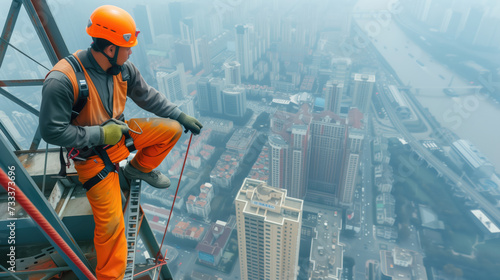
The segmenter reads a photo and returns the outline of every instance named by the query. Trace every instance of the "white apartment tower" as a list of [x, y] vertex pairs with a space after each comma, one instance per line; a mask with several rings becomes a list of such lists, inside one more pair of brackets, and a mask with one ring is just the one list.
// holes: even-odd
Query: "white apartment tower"
[[191, 17], [187, 17], [180, 21], [179, 23], [181, 35], [182, 40], [188, 44], [189, 44], [190, 48], [191, 56], [193, 62], [193, 66], [196, 68], [201, 62], [201, 60], [199, 50], [198, 42], [195, 36], [194, 27], [194, 19]]
[[303, 200], [287, 197], [286, 189], [279, 189], [269, 186], [265, 182], [246, 178], [235, 200], [241, 279], [246, 280], [253, 279], [274, 280], [290, 280], [297, 279], [298, 273], [298, 259], [299, 255], [303, 204]]
[[211, 78], [210, 81], [209, 89], [210, 93], [210, 98], [211, 112], [217, 114], [223, 114], [223, 106], [222, 95], [222, 91], [225, 86], [225, 83], [223, 79], [217, 78]]
[[236, 61], [231, 61], [233, 62], [227, 62], [223, 64], [224, 69], [225, 73], [225, 80], [226, 84], [230, 84], [239, 85], [241, 84], [240, 63]]
[[288, 143], [284, 140], [282, 136], [278, 135], [269, 135], [268, 139], [270, 147], [269, 153], [270, 151], [269, 159], [270, 157], [270, 174], [268, 182], [272, 187], [279, 188], [285, 188], [289, 178], [288, 173], [288, 166], [287, 161], [288, 159], [289, 147]]
[[157, 82], [158, 82], [159, 91], [166, 95], [166, 96], [170, 101], [174, 102], [178, 100], [182, 100], [187, 94], [187, 85], [185, 75], [184, 65], [181, 63], [176, 66], [176, 70], [169, 73], [165, 72], [160, 72], [162, 71], [156, 73]]
[[205, 77], [201, 77], [196, 83], [197, 88], [198, 104], [198, 110], [202, 112], [211, 112], [211, 96], [210, 79]]
[[234, 87], [228, 87], [222, 91], [222, 97], [224, 110], [223, 111], [226, 116], [235, 117], [243, 117], [246, 112], [246, 93], [244, 88], [239, 86]]
[[362, 149], [362, 145], [364, 137], [363, 134], [358, 133], [354, 133], [350, 131], [347, 141], [346, 154], [345, 161], [343, 166], [344, 170], [341, 184], [340, 197], [340, 204], [347, 206], [351, 206], [353, 202], [353, 197], [358, 170], [360, 155]]
[[308, 155], [308, 145], [310, 138], [309, 130], [307, 125], [293, 125], [290, 142], [291, 146], [290, 156], [290, 175], [289, 184], [287, 187], [289, 193], [291, 197], [303, 199], [306, 193], [307, 181], [307, 168], [309, 160]]
[[332, 81], [328, 81], [326, 84], [324, 92], [325, 96], [325, 109], [326, 111], [330, 111], [336, 114], [336, 115], [340, 115], [341, 103], [344, 89], [344, 85], [342, 82]]
[[241, 65], [241, 76], [247, 79], [253, 72], [253, 63], [250, 38], [248, 25], [236, 25], [235, 29], [236, 33], [236, 54], [237, 60]]
[[361, 74], [358, 73], [354, 75], [354, 79], [353, 100], [353, 106], [357, 107], [362, 113], [368, 113], [370, 109], [371, 101], [372, 94], [375, 82], [375, 75]]

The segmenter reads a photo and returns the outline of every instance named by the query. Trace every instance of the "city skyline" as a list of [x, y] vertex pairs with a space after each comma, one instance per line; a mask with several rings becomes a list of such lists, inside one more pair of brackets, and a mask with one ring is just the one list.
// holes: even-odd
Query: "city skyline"
[[[494, 1], [438, 0], [360, 1], [201, 1], [197, 0], [139, 3], [130, 0], [119, 4], [133, 15], [142, 34], [129, 59], [140, 71], [144, 80], [187, 114], [197, 117], [204, 125], [201, 135], [194, 137], [187, 154], [189, 138], [185, 134], [158, 169], [177, 183], [186, 157], [186, 168], [178, 195], [173, 188], [160, 192], [143, 183], [141, 202], [155, 239], [161, 238], [174, 201], [173, 222], [167, 231], [168, 265], [174, 279], [217, 277], [228, 279], [376, 279], [449, 279], [492, 279], [500, 275], [496, 272], [500, 233], [500, 180], [497, 169], [500, 165], [500, 152], [494, 146], [497, 132], [485, 129], [485, 125], [500, 116], [498, 74], [500, 39], [500, 4]], [[39, 189], [46, 142], [36, 141], [41, 81], [53, 64], [23, 8], [5, 56], [0, 56], [0, 82], [7, 81], [0, 94], [0, 136], [18, 158]], [[49, 6], [70, 52], [89, 47], [90, 39], [79, 25], [99, 2], [91, 1], [70, 17], [74, 0], [48, 0]], [[68, 184], [48, 176], [46, 198], [60, 217], [77, 217], [86, 211], [85, 194], [74, 179]], [[130, 101], [125, 108], [125, 119], [155, 117]], [[137, 262], [148, 263], [147, 245], [137, 239]], [[29, 79], [38, 86], [24, 87], [8, 86], [18, 79]], [[43, 237], [29, 237], [19, 234], [19, 241], [43, 243]], [[49, 145], [47, 157], [56, 162], [55, 146]], [[46, 175], [56, 175], [59, 169], [49, 164]], [[77, 239], [91, 234], [82, 230]], [[0, 15], [0, 22], [6, 21], [6, 13]]]

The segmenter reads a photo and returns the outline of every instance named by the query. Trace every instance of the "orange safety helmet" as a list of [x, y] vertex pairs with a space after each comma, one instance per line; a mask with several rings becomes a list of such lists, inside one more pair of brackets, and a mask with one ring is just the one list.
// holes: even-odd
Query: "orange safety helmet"
[[137, 37], [140, 31], [136, 29], [136, 25], [134, 20], [130, 14], [121, 8], [111, 5], [104, 5], [97, 8], [91, 15], [88, 22], [86, 30], [89, 35], [94, 38], [100, 38], [105, 39], [118, 46], [123, 47], [132, 47], [137, 45]]

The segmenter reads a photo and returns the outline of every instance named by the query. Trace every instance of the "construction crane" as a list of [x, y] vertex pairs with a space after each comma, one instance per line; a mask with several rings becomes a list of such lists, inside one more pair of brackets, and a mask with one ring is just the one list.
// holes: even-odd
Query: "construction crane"
[[[96, 263], [93, 251], [93, 217], [84, 192], [79, 182], [74, 169], [70, 169], [66, 178], [57, 178], [57, 168], [46, 162], [58, 162], [58, 151], [54, 149], [39, 149], [42, 139], [38, 128], [33, 138], [29, 150], [23, 150], [4, 123], [0, 121], [0, 184], [5, 188], [0, 188], [0, 207], [9, 210], [0, 214], [0, 236], [12, 236], [7, 245], [2, 242], [0, 248], [9, 251], [10, 267], [4, 267], [5, 263], [0, 264], [0, 278], [19, 279], [27, 277], [39, 279], [50, 279], [56, 276], [60, 279], [95, 279], [94, 270]], [[141, 180], [128, 181], [120, 172], [120, 178], [124, 200], [124, 215], [128, 248], [127, 266], [124, 279], [152, 279], [152, 267], [158, 266], [159, 279], [172, 279], [172, 275], [164, 261], [165, 257], [159, 254], [163, 261], [161, 267], [154, 263], [137, 264], [135, 260], [136, 246], [139, 237], [150, 255], [158, 255], [160, 247], [140, 206], [140, 196]], [[0, 70], [8, 48], [12, 49], [22, 54], [47, 70], [49, 69], [24, 53], [10, 42], [21, 8], [25, 9], [47, 56], [52, 65], [70, 54], [49, 8], [45, 0], [12, 0], [0, 39]], [[0, 80], [0, 94], [38, 118], [39, 111], [8, 90], [9, 87], [40, 86], [40, 91], [44, 79], [18, 79], [14, 80]]]

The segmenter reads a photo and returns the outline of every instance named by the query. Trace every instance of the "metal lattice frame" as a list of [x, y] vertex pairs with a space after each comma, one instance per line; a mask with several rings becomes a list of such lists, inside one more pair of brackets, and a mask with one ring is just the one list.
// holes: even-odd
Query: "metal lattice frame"
[[[0, 69], [3, 63], [7, 49], [10, 45], [10, 40], [18, 18], [21, 7], [24, 6], [43, 47], [52, 65], [56, 64], [59, 60], [70, 54], [49, 8], [45, 0], [12, 0], [8, 15], [0, 39]], [[15, 155], [11, 150], [11, 146], [19, 151], [20, 147], [4, 127], [0, 123], [0, 129], [4, 135], [0, 134], [0, 168], [7, 170], [7, 166], [16, 166], [16, 183], [37, 208], [70, 246], [71, 248], [89, 269], [93, 271], [92, 267], [84, 256], [80, 248], [52, 207], [48, 203], [44, 196]], [[39, 111], [6, 90], [5, 87], [31, 86], [43, 86], [43, 79], [21, 79], [19, 80], [0, 80], [0, 94], [12, 101], [34, 115], [39, 117]], [[144, 212], [140, 208], [133, 213], [141, 218], [139, 229], [139, 234], [147, 250], [154, 254], [158, 251], [159, 247]], [[61, 251], [56, 244], [52, 244], [60, 254], [79, 279], [85, 279], [84, 275]], [[41, 141], [40, 130], [38, 126], [30, 148], [33, 151], [37, 150]], [[161, 269], [160, 278], [167, 280], [173, 279], [166, 264]], [[45, 270], [42, 272], [63, 271], [69, 267], [61, 267], [50, 270]], [[34, 273], [30, 272], [19, 272], [23, 275]], [[134, 199], [139, 195], [135, 194]], [[137, 239], [136, 232], [134, 235]]]
[[[45, 198], [31, 177], [15, 155], [10, 149], [7, 142], [2, 135], [0, 138], [0, 167], [4, 170], [9, 170], [8, 167], [14, 166], [16, 171], [15, 174], [15, 182], [18, 186], [38, 210], [47, 220], [76, 254], [89, 269], [93, 271], [92, 267], [88, 262], [80, 248], [76, 243], [75, 240], [52, 207]], [[54, 242], [46, 235], [47, 239], [57, 250], [71, 268], [80, 279], [85, 279], [85, 274], [73, 263], [70, 260]], [[46, 234], [43, 230], [42, 233]]]
[[[68, 55], [69, 52], [50, 10], [45, 0], [13, 0], [2, 32], [0, 43], [0, 68], [2, 66], [6, 51], [9, 46], [11, 37], [17, 21], [20, 10], [23, 5], [32, 23], [50, 61], [54, 65], [61, 59]], [[10, 80], [0, 81], [0, 94], [1, 94], [30, 112], [37, 116], [39, 112], [28, 104], [16, 97], [2, 87], [27, 86], [41, 86], [43, 83], [43, 79], [29, 79], [27, 80]], [[41, 141], [41, 137], [38, 127], [29, 150], [37, 150]]]

